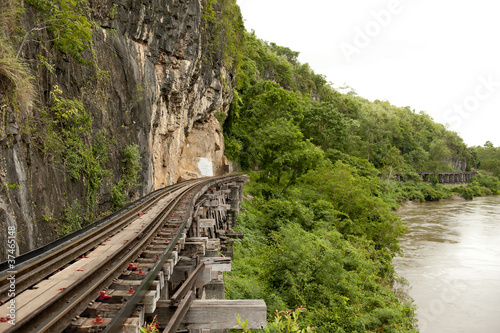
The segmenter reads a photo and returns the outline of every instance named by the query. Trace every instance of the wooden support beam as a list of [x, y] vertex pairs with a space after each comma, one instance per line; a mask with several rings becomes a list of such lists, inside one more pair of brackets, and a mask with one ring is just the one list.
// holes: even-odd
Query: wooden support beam
[[215, 219], [199, 219], [200, 227], [205, 228], [210, 227], [214, 227], [215, 225]]
[[[238, 314], [244, 322], [248, 318], [249, 328], [256, 329], [263, 329], [266, 324], [266, 303], [262, 300], [194, 300], [181, 323], [180, 328], [191, 329], [229, 329], [237, 325], [236, 319]], [[159, 301], [158, 306], [162, 306]]]
[[233, 238], [243, 239], [244, 237], [244, 233], [242, 232], [227, 232], [224, 234], [228, 237]]
[[169, 322], [167, 326], [164, 330], [163, 333], [175, 333], [180, 324], [182, 320], [185, 316], [191, 305], [193, 301], [194, 294], [192, 290], [189, 290], [179, 305], [177, 309], [172, 317]]
[[143, 325], [142, 324], [139, 318], [127, 318], [124, 323], [122, 329], [121, 333], [137, 333], [139, 332], [139, 328]]
[[175, 307], [175, 305], [186, 293], [192, 289], [200, 273], [202, 273], [205, 266], [205, 263], [201, 262], [196, 268], [193, 272], [188, 278], [181, 286], [171, 298], [172, 303]]
[[198, 255], [205, 256], [206, 246], [206, 242], [199, 241], [201, 242], [186, 242], [184, 245], [184, 249], [182, 252], [183, 255], [188, 256], [194, 256]]
[[205, 257], [200, 260], [206, 264], [204, 265], [211, 266], [213, 271], [217, 271], [221, 272], [222, 271], [227, 271], [225, 272], [231, 271], [231, 258], [221, 257]]

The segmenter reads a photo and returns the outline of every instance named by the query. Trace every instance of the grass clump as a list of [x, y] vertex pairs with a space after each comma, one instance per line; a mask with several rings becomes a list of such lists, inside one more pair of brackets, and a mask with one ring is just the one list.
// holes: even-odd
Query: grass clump
[[21, 10], [20, 2], [16, 0], [0, 0], [0, 6], [1, 10], [0, 17], [0, 99], [24, 110], [31, 105], [34, 97], [34, 89], [32, 79], [27, 66], [24, 62], [17, 57], [14, 47], [16, 33], [14, 29], [17, 25], [17, 19]]

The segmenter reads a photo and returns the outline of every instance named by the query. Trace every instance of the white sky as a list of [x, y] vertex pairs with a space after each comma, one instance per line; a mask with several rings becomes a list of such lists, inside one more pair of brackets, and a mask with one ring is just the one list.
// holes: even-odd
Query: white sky
[[397, 106], [409, 106], [417, 111], [423, 110], [438, 122], [450, 125], [449, 129], [458, 132], [468, 145], [482, 145], [489, 139], [496, 147], [500, 145], [500, 2], [492, 0], [328, 0], [236, 0], [241, 8], [247, 31], [255, 30], [257, 37], [300, 52], [299, 61], [309, 64], [316, 73], [325, 75], [337, 88], [346, 84], [351, 87], [361, 96], [370, 100], [387, 100]]

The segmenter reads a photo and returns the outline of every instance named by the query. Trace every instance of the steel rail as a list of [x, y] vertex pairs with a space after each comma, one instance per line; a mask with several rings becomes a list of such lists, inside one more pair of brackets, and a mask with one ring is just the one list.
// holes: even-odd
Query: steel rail
[[[135, 218], [134, 214], [141, 210], [146, 211], [169, 192], [178, 188], [183, 185], [176, 184], [167, 188], [157, 191], [139, 204], [123, 212], [123, 214], [113, 219], [107, 221], [101, 225], [97, 225], [92, 228], [88, 229], [84, 236], [80, 235], [76, 241], [72, 237], [72, 241], [65, 243], [57, 249], [55, 249], [42, 256], [38, 256], [38, 260], [28, 263], [21, 267], [15, 266], [16, 276], [16, 292], [19, 293], [25, 290], [38, 281], [51, 274], [59, 268], [69, 263], [98, 245], [110, 235], [116, 233]], [[9, 282], [7, 279], [11, 274], [5, 274], [0, 279], [0, 297], [5, 302], [11, 298], [5, 296], [9, 289]]]
[[[153, 196], [118, 217], [113, 221], [109, 221], [94, 230], [90, 230], [86, 235], [86, 241], [98, 232], [103, 231], [105, 227], [110, 226], [113, 231], [122, 230], [125, 224], [116, 225], [117, 220], [122, 221], [144, 207], [150, 207], [159, 200], [169, 191], [182, 189], [182, 193], [168, 203], [162, 211], [145, 227], [143, 231], [134, 238], [129, 240], [105, 260], [85, 274], [82, 279], [68, 286], [35, 312], [17, 321], [15, 326], [11, 327], [7, 332], [21, 331], [26, 332], [54, 332], [63, 330], [71, 321], [71, 319], [83, 312], [89, 302], [96, 299], [100, 291], [112, 284], [113, 280], [119, 277], [126, 268], [129, 262], [133, 261], [143, 252], [145, 247], [152, 241], [160, 228], [165, 224], [171, 212], [175, 210], [182, 199], [190, 193], [194, 193], [190, 198], [188, 213], [193, 207], [195, 201], [203, 189], [218, 183], [222, 183], [229, 179], [237, 179], [242, 175], [231, 175], [221, 177], [184, 182], [156, 192], [158, 195]], [[106, 332], [119, 332], [122, 327], [123, 320], [130, 315], [149, 288], [150, 284], [154, 280], [185, 229], [190, 216], [179, 225], [179, 230], [165, 250], [162, 257], [148, 273], [138, 289], [106, 328]], [[53, 257], [54, 253], [49, 253], [48, 257]], [[60, 249], [56, 253], [65, 252]], [[108, 237], [109, 231], [103, 238]]]
[[[94, 229], [108, 223], [110, 223], [124, 214], [142, 204], [146, 201], [164, 191], [171, 190], [179, 185], [191, 181], [189, 180], [156, 190], [146, 195], [138, 200], [127, 205], [109, 215], [86, 226], [77, 231], [71, 233], [43, 246], [16, 257], [16, 267], [18, 268], [31, 263], [35, 260], [38, 260], [49, 253], [58, 249], [75, 240], [80, 238], [90, 232]], [[0, 277], [3, 278], [6, 273], [10, 268], [7, 260], [0, 263]]]
[[199, 276], [202, 272], [202, 271], [205, 267], [205, 263], [203, 262], [199, 264], [198, 265], [194, 271], [190, 274], [188, 278], [180, 287], [171, 298], [172, 306], [177, 306], [179, 302], [180, 298], [181, 300], [187, 292], [192, 289]]
[[[184, 220], [173, 240], [165, 250], [160, 258], [160, 259], [150, 271], [138, 289], [140, 291], [135, 293], [132, 297], [119, 311], [107, 326], [104, 332], [107, 333], [118, 333], [122, 331], [124, 321], [128, 318], [147, 292], [151, 283], [156, 277], [163, 265], [169, 257], [172, 251], [180, 237], [181, 233], [187, 226], [189, 219], [184, 219]], [[233, 174], [209, 179], [199, 185], [200, 188], [196, 190], [196, 194], [191, 197], [188, 211], [192, 211], [196, 201], [204, 190], [204, 189], [219, 183], [222, 183], [229, 179], [235, 179], [239, 178], [244, 174]]]
[[162, 333], [175, 333], [177, 330], [190, 307], [193, 301], [194, 292], [190, 289], [182, 300], [177, 309], [174, 313], [171, 319]]
[[89, 302], [94, 300], [98, 297], [99, 291], [112, 284], [113, 280], [121, 275], [126, 268], [129, 262], [139, 256], [143, 249], [152, 239], [163, 224], [165, 219], [175, 207], [185, 194], [198, 185], [198, 181], [193, 184], [184, 184], [185, 189], [182, 194], [168, 204], [156, 217], [149, 225], [145, 226], [143, 233], [138, 235], [133, 239], [128, 240], [121, 248], [85, 274], [80, 281], [77, 281], [60, 292], [57, 296], [53, 298], [37, 311], [17, 321], [15, 326], [5, 332], [15, 332], [20, 330], [23, 332], [57, 332], [63, 330], [73, 318], [83, 312]]

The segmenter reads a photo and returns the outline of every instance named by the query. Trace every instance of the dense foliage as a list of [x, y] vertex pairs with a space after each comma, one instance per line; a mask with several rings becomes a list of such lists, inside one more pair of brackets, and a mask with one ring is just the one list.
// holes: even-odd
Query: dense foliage
[[[0, 5], [1, 9], [0, 14], [0, 125], [7, 123], [8, 113], [9, 109], [14, 108], [17, 110], [24, 109], [30, 105], [32, 101], [34, 93], [33, 81], [31, 77], [27, 66], [17, 55], [17, 51], [14, 46], [19, 36], [18, 28], [18, 18], [21, 12], [19, 0], [1, 0]], [[4, 135], [2, 125], [0, 128], [0, 137]]]
[[[387, 331], [412, 331], [411, 326], [413, 311], [411, 304], [402, 304], [389, 288], [395, 276], [391, 263], [392, 256], [398, 249], [396, 237], [402, 234], [403, 228], [398, 218], [383, 201], [372, 195], [370, 186], [376, 182], [376, 178], [357, 176], [353, 167], [339, 162], [333, 167], [329, 161], [318, 170], [310, 171], [295, 185], [289, 188], [286, 195], [270, 199], [263, 195], [271, 185], [261, 179], [261, 175], [255, 173], [249, 191], [255, 196], [252, 202], [245, 202], [246, 213], [239, 219], [239, 229], [245, 232], [245, 239], [236, 245], [233, 271], [226, 281], [227, 295], [232, 298], [264, 298], [271, 314], [276, 309], [287, 309], [304, 305], [308, 310], [302, 317], [303, 324], [315, 327], [318, 332], [363, 332], [383, 328]], [[322, 185], [317, 184], [326, 176]]]
[[[34, 143], [48, 161], [61, 164], [64, 168], [70, 180], [75, 181], [83, 181], [86, 186], [86, 194], [84, 222], [92, 221], [98, 198], [99, 189], [104, 179], [111, 176], [110, 170], [106, 168], [108, 160], [110, 148], [108, 140], [108, 134], [104, 131], [96, 132], [93, 127], [93, 116], [87, 112], [83, 103], [76, 99], [66, 99], [59, 87], [55, 86], [51, 94], [51, 106], [42, 109], [41, 115], [38, 120], [32, 119], [25, 130], [29, 130]], [[66, 221], [71, 224], [69, 220]]]
[[491, 172], [495, 177], [500, 177], [500, 147], [494, 147], [492, 143], [487, 141], [483, 147], [479, 146], [473, 147], [473, 149], [475, 160], [475, 165], [479, 168]]
[[[368, 159], [379, 155], [378, 166], [393, 167], [391, 173], [406, 163], [398, 148], [387, 148], [388, 156], [384, 156], [375, 143], [367, 148], [361, 135], [365, 120], [357, 115], [370, 103], [357, 97], [339, 94], [328, 86], [323, 76], [315, 74], [308, 66], [296, 62], [297, 53], [286, 48], [262, 42], [252, 34], [246, 34], [242, 68], [237, 78], [238, 88], [225, 125], [227, 154], [246, 170], [253, 169], [251, 184], [247, 189], [253, 200], [245, 203], [246, 213], [240, 217], [239, 228], [246, 233], [245, 239], [236, 245], [233, 271], [228, 277], [226, 287], [229, 298], [265, 298], [270, 313], [302, 306], [307, 308], [300, 320], [301, 324], [315, 327], [318, 332], [356, 332], [373, 331], [383, 328], [387, 331], [412, 331], [413, 309], [411, 304], [401, 302], [390, 289], [395, 277], [391, 262], [394, 255], [399, 252], [397, 238], [403, 234], [405, 228], [381, 195], [388, 183], [380, 181], [380, 173]], [[387, 104], [387, 116], [394, 108]], [[386, 136], [393, 135], [386, 126]]]
[[[244, 27], [240, 9], [235, 0], [206, 0], [203, 9], [202, 17], [203, 21], [202, 30], [206, 32], [203, 36], [203, 53], [210, 64], [213, 64], [213, 60], [217, 58], [222, 58], [227, 69], [238, 70], [240, 65], [241, 44], [241, 39], [243, 35]], [[214, 57], [218, 52], [222, 56]]]
[[84, 12], [88, 4], [86, 0], [27, 0], [26, 3], [36, 8], [39, 13], [35, 27], [32, 29], [39, 30], [46, 29], [51, 32], [54, 37], [55, 44], [59, 50], [72, 56], [74, 59], [83, 64], [87, 63], [82, 56], [82, 52], [89, 48], [92, 34], [91, 28], [91, 24], [85, 16]]
[[[416, 112], [409, 107], [396, 107], [385, 101], [369, 101], [356, 95], [352, 90], [345, 94], [338, 92], [321, 76], [297, 61], [298, 52], [260, 40], [254, 34], [246, 32], [233, 102], [224, 124], [226, 155], [252, 174], [252, 181], [246, 188], [249, 200], [245, 202], [246, 213], [239, 217], [239, 230], [245, 232], [245, 240], [236, 243], [233, 272], [227, 276], [226, 290], [229, 298], [262, 298], [266, 300], [269, 313], [303, 306], [308, 309], [299, 320], [302, 327], [313, 326], [319, 332], [413, 332], [414, 309], [404, 296], [400, 301], [391, 288], [396, 278], [391, 259], [399, 252], [398, 239], [405, 230], [394, 211], [404, 200], [439, 200], [457, 193], [465, 197], [498, 193], [500, 183], [497, 178], [482, 173], [476, 176], [470, 186], [453, 187], [424, 183], [416, 172], [423, 171], [439, 172], [467, 170], [481, 163], [494, 171], [494, 162], [487, 157], [494, 147], [468, 148], [457, 134], [436, 123], [424, 112]], [[405, 175], [406, 182], [395, 181], [395, 175]]]
[[124, 148], [122, 153], [123, 157], [122, 161], [125, 165], [122, 169], [122, 177], [118, 183], [113, 187], [111, 200], [112, 204], [112, 209], [116, 210], [123, 207], [128, 201], [130, 192], [135, 189], [138, 185], [141, 170], [140, 161], [141, 158], [138, 145], [132, 144]]
[[429, 171], [438, 172], [455, 170], [455, 161], [469, 162], [473, 160], [472, 152], [455, 132], [448, 131], [443, 125], [436, 123], [426, 114], [422, 112], [418, 113], [408, 107], [395, 107], [388, 102], [378, 100], [371, 102], [358, 96], [353, 92], [342, 94], [332, 88], [327, 83], [324, 76], [316, 74], [307, 66], [296, 61], [297, 52], [261, 41], [252, 33], [246, 33], [244, 41], [246, 46], [242, 55], [242, 69], [238, 74], [238, 85], [232, 107], [225, 124], [225, 132], [228, 137], [228, 153], [229, 157], [240, 162], [245, 169], [253, 165], [259, 160], [256, 144], [257, 129], [268, 124], [269, 120], [286, 119], [298, 127], [304, 137], [324, 151], [334, 150], [354, 156], [364, 158], [378, 168], [387, 164], [386, 160], [396, 152], [403, 162], [399, 171], [407, 168], [413, 171]]

